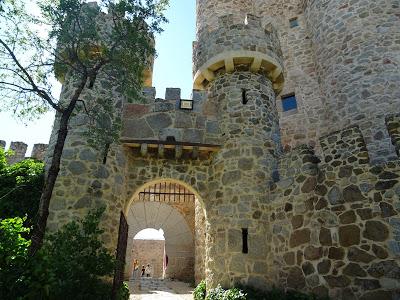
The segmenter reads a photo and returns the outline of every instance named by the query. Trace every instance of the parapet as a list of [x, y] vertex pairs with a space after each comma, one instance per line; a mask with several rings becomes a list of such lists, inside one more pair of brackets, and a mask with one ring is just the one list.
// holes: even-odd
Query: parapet
[[[14, 164], [19, 162], [25, 159], [28, 146], [28, 145], [22, 142], [11, 142], [9, 149], [13, 152], [13, 155], [9, 156], [7, 159], [9, 164]], [[47, 150], [48, 146], [47, 144], [35, 144], [33, 147], [30, 158], [31, 158], [42, 161], [44, 160], [45, 154]], [[2, 140], [0, 140], [0, 147], [4, 149], [6, 149], [6, 142]]]
[[[182, 150], [190, 150], [195, 152], [202, 151], [209, 153], [215, 151], [218, 147], [220, 135], [219, 125], [217, 118], [216, 107], [206, 99], [205, 92], [194, 90], [191, 99], [181, 99], [180, 89], [176, 88], [167, 88], [164, 99], [155, 98], [156, 93], [154, 88], [146, 88], [143, 92], [145, 103], [125, 103], [123, 111], [123, 128], [121, 138], [121, 143], [137, 150], [143, 155], [147, 155], [154, 150], [156, 155], [164, 157], [169, 151], [168, 149], [175, 149], [174, 157], [180, 158], [185, 151]], [[197, 157], [197, 152], [192, 156]]]
[[193, 47], [194, 75], [194, 87], [197, 89], [203, 89], [215, 78], [217, 73], [222, 71], [227, 72], [232, 72], [236, 69], [246, 69], [252, 72], [266, 74], [274, 84], [274, 89], [277, 91], [281, 90], [283, 83], [283, 68], [282, 53], [277, 32], [274, 27], [270, 24], [264, 27], [261, 24], [261, 18], [248, 14], [245, 19], [238, 23], [234, 15], [227, 15], [219, 18], [219, 25], [216, 30], [206, 26], [198, 35], [198, 41], [194, 43]]
[[352, 126], [342, 130], [331, 133], [330, 134], [320, 138], [320, 142], [322, 149], [325, 163], [334, 167], [338, 167], [347, 164], [358, 165], [369, 164], [369, 156], [365, 141], [362, 132], [358, 126]]
[[[156, 112], [163, 112], [184, 111], [199, 112], [202, 110], [202, 106], [206, 97], [204, 91], [194, 90], [193, 89], [191, 99], [182, 99], [181, 94], [181, 88], [168, 88], [166, 89], [164, 98], [156, 98], [156, 89], [153, 87], [147, 87], [143, 89], [143, 103], [125, 103], [124, 106], [123, 117], [128, 119], [134, 117], [136, 118], [148, 114]], [[185, 108], [185, 104], [192, 106]]]

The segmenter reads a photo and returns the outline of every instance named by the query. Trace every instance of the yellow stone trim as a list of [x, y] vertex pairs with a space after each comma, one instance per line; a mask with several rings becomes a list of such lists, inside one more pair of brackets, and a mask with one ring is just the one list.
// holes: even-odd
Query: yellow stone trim
[[211, 82], [216, 78], [215, 72], [220, 69], [224, 68], [226, 72], [230, 73], [234, 71], [235, 65], [248, 64], [250, 65], [250, 71], [255, 73], [261, 70], [265, 71], [272, 80], [275, 91], [279, 92], [282, 90], [284, 81], [282, 65], [274, 58], [267, 54], [254, 51], [238, 50], [233, 51], [228, 51], [217, 55], [210, 59], [202, 66], [198, 70], [194, 77], [194, 89], [204, 90], [205, 86], [204, 81]]

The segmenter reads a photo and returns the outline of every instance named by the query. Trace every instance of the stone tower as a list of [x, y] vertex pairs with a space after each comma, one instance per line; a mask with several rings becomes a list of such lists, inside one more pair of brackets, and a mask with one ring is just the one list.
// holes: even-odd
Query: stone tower
[[260, 19], [250, 13], [252, 8], [252, 1], [198, 1], [197, 6], [198, 14], [197, 42], [194, 47], [194, 62], [195, 86], [207, 90], [207, 99], [216, 105], [220, 132], [220, 141], [221, 149], [213, 159], [210, 173], [212, 182], [209, 186], [209, 197], [216, 200], [210, 202], [207, 208], [208, 257], [214, 257], [206, 265], [207, 278], [211, 287], [220, 283], [226, 286], [237, 284], [261, 284], [266, 282], [261, 277], [253, 276], [253, 269], [265, 264], [263, 259], [270, 250], [264, 239], [267, 225], [261, 218], [264, 207], [270, 200], [268, 191], [277, 168], [277, 159], [281, 152], [279, 121], [275, 101], [283, 81], [282, 72], [282, 56], [276, 32], [273, 27], [262, 27]]

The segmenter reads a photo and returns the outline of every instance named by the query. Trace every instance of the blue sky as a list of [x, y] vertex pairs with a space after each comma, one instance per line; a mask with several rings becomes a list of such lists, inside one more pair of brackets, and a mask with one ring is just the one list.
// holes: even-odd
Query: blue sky
[[[192, 43], [195, 38], [195, 0], [170, 0], [170, 7], [166, 14], [170, 22], [164, 26], [165, 30], [161, 35], [156, 37], [156, 47], [158, 55], [155, 61], [153, 76], [153, 85], [157, 90], [157, 97], [164, 98], [165, 90], [168, 87], [180, 87], [182, 90], [182, 98], [189, 98], [191, 94], [192, 84]], [[11, 141], [21, 141], [29, 144], [28, 155], [31, 148], [35, 143], [48, 143], [54, 118], [53, 113], [48, 113], [38, 120], [24, 124], [23, 122], [14, 118], [11, 112], [0, 112], [0, 140], [6, 140], [8, 146]]]

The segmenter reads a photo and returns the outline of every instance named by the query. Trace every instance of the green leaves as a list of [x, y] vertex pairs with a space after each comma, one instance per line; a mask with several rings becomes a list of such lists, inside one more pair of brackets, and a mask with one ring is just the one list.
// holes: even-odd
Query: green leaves
[[49, 235], [42, 249], [32, 258], [28, 259], [27, 253], [30, 242], [23, 236], [29, 234], [29, 229], [23, 226], [25, 219], [19, 218], [0, 220], [0, 299], [9, 299], [110, 299], [111, 286], [103, 281], [103, 277], [109, 277], [113, 274], [115, 260], [101, 242], [101, 236], [103, 232], [98, 225], [105, 209], [98, 209], [80, 220], [71, 222], [62, 227], [59, 231]]
[[6, 161], [6, 154], [3, 149], [0, 148], [0, 215], [3, 217], [22, 217], [27, 216], [27, 224], [32, 224], [34, 218], [37, 212], [41, 193], [44, 182], [44, 164], [35, 160], [27, 159], [12, 165], [8, 165]]
[[26, 263], [28, 255], [28, 248], [31, 242], [24, 237], [24, 236], [28, 234], [30, 230], [23, 225], [25, 219], [20, 218], [16, 218], [0, 220], [0, 298], [5, 299], [13, 299], [7, 297], [13, 293], [13, 288], [18, 282], [20, 278], [18, 276], [23, 269]]
[[196, 287], [193, 292], [193, 296], [194, 300], [204, 300], [206, 296], [206, 284], [205, 280], [202, 280]]

